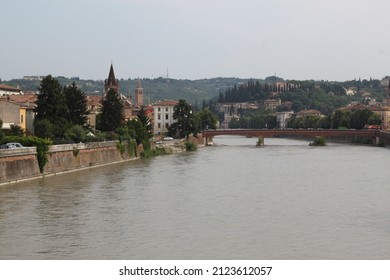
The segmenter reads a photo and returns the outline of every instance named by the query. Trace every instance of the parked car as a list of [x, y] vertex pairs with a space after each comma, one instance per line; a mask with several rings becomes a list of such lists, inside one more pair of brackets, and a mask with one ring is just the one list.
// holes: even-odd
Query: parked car
[[9, 142], [11, 143], [7, 143], [0, 146], [1, 149], [11, 149], [24, 148], [24, 146], [19, 143], [15, 142]]
[[173, 138], [171, 137], [164, 137], [164, 140], [167, 141], [173, 140]]

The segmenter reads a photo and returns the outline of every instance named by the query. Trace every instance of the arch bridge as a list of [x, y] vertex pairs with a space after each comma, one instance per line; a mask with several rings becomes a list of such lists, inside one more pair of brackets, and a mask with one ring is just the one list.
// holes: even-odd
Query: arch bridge
[[375, 144], [379, 142], [380, 130], [348, 130], [326, 129], [219, 129], [217, 130], [207, 130], [203, 132], [203, 136], [206, 140], [206, 145], [212, 142], [212, 138], [216, 136], [225, 135], [233, 135], [251, 137], [255, 137], [264, 138], [282, 136], [289, 137], [300, 137], [313, 138], [320, 136], [326, 138], [348, 140], [358, 139], [362, 139], [371, 141]]

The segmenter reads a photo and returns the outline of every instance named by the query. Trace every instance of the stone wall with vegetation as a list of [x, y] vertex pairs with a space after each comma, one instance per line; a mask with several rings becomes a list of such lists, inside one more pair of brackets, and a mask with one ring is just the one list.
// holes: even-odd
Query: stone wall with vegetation
[[43, 175], [40, 171], [37, 156], [37, 152], [35, 147], [19, 149], [0, 149], [0, 184], [15, 182], [19, 180], [42, 176], [77, 169], [95, 166], [127, 160], [138, 157], [143, 150], [134, 143], [114, 141], [103, 142], [60, 145], [54, 145], [50, 146], [47, 156], [48, 160], [43, 169]]

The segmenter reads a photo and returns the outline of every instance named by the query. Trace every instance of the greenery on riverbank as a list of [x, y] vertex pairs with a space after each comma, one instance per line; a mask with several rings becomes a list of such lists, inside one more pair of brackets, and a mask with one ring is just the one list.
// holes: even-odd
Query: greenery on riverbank
[[321, 136], [318, 136], [314, 138], [313, 142], [312, 142], [308, 145], [313, 146], [325, 146], [326, 144], [325, 138]]

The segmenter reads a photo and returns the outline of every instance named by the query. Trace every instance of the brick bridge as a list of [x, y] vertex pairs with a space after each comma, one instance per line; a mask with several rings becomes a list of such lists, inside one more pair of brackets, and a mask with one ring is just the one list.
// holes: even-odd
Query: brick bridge
[[379, 143], [380, 130], [347, 130], [325, 129], [317, 129], [319, 130], [311, 129], [231, 129], [221, 130], [217, 130], [207, 130], [203, 132], [203, 136], [206, 140], [206, 144], [211, 143], [213, 137], [221, 135], [234, 135], [250, 137], [261, 137], [263, 138], [268, 137], [283, 136], [315, 138], [315, 137], [320, 136], [327, 138], [336, 139], [348, 140], [359, 139], [366, 139], [371, 141], [375, 144]]

